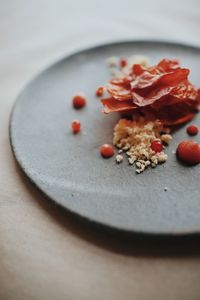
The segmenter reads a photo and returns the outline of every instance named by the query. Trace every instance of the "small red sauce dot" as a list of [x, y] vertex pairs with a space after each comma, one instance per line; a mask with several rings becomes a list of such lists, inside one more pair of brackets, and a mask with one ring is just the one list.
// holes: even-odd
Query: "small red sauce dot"
[[162, 151], [163, 150], [163, 146], [161, 142], [156, 140], [154, 141], [152, 141], [151, 145], [151, 149], [157, 153]]
[[195, 125], [191, 125], [187, 127], [187, 133], [192, 136], [197, 135], [199, 131], [199, 128]]
[[96, 96], [99, 97], [103, 96], [105, 88], [101, 86], [102, 87], [97, 88], [96, 92]]
[[123, 58], [121, 58], [119, 62], [120, 67], [123, 68], [127, 65], [127, 60]]
[[77, 109], [83, 108], [86, 104], [86, 102], [87, 102], [85, 97], [82, 95], [78, 94], [74, 96], [72, 100], [73, 107]]
[[81, 124], [78, 120], [74, 120], [71, 124], [71, 128], [73, 133], [75, 134], [79, 132], [81, 128]]
[[103, 144], [100, 148], [100, 152], [102, 156], [102, 157], [107, 158], [109, 158], [113, 156], [114, 154], [114, 150], [112, 146], [108, 144]]

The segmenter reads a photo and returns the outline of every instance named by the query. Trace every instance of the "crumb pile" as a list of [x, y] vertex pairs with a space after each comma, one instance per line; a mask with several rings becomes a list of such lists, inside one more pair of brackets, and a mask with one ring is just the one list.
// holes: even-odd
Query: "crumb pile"
[[119, 149], [118, 154], [116, 157], [116, 162], [121, 163], [123, 160], [122, 152], [125, 152], [128, 157], [128, 161], [131, 165], [135, 164], [136, 168], [136, 173], [140, 173], [144, 171], [148, 166], [155, 167], [159, 164], [166, 162], [168, 156], [164, 152], [165, 146], [160, 152], [156, 152], [151, 148], [152, 142], [157, 141], [166, 145], [168, 145], [172, 138], [169, 128], [164, 127], [160, 121], [146, 121], [142, 118], [136, 121], [124, 119], [120, 119], [120, 120], [115, 127], [114, 132], [113, 142], [115, 146]]

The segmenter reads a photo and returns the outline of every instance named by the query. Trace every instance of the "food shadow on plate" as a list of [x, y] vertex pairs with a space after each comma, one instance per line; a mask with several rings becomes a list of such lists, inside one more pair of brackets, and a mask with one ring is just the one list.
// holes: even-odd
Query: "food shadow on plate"
[[148, 235], [140, 233], [127, 233], [108, 228], [83, 219], [74, 214], [71, 213], [64, 208], [58, 205], [41, 192], [39, 190], [28, 178], [25, 173], [21, 170], [17, 162], [15, 160], [15, 165], [16, 171], [24, 184], [25, 187], [42, 210], [51, 217], [54, 222], [68, 232], [96, 246], [112, 252], [129, 256], [134, 256], [141, 257], [139, 256], [156, 257], [184, 257], [193, 256], [200, 257], [200, 234], [184, 235], [164, 235], [166, 236], [158, 235]]

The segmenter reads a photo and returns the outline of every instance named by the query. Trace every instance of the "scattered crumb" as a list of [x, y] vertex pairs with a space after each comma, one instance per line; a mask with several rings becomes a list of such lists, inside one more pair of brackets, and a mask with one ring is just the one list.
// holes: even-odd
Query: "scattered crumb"
[[166, 187], [164, 187], [164, 191], [168, 191], [168, 188]]
[[137, 55], [132, 55], [134, 56], [130, 56], [127, 60], [127, 65], [124, 67], [122, 69], [123, 74], [129, 74], [131, 69], [134, 63], [135, 64], [139, 64], [143, 67], [145, 68], [149, 66], [149, 62], [147, 58], [148, 57]]
[[162, 151], [158, 157], [158, 161], [159, 163], [163, 163], [166, 162], [168, 157], [167, 154], [166, 154], [163, 152]]
[[164, 134], [162, 135], [161, 136], [161, 141], [167, 144], [167, 145], [171, 142], [172, 138], [173, 137], [169, 134]]
[[123, 152], [123, 150], [121, 148], [119, 151], [118, 149], [118, 154], [124, 153]]
[[136, 167], [140, 168], [141, 167], [141, 163], [137, 161], [136, 163]]
[[130, 165], [134, 164], [135, 160], [136, 159], [134, 159], [130, 157], [129, 156], [128, 161]]
[[129, 65], [138, 64], [139, 64], [146, 68], [147, 67], [149, 66], [149, 61], [147, 57], [146, 56], [138, 55], [133, 55], [129, 57], [128, 62]]
[[123, 160], [123, 156], [118, 154], [117, 156], [116, 154], [116, 158], [115, 158], [117, 163], [121, 163]]
[[156, 167], [156, 164], [155, 163], [151, 163], [151, 167], [154, 168]]
[[124, 74], [129, 74], [130, 70], [131, 69], [133, 64], [140, 64], [145, 68], [149, 66], [149, 62], [147, 57], [139, 55], [131, 55], [127, 60], [127, 64], [123, 67], [120, 69], [119, 70], [119, 65], [120, 57], [113, 56], [108, 58], [107, 60], [107, 64], [110, 71], [111, 76], [116, 77], [124, 76]]
[[112, 67], [110, 67], [110, 75], [114, 77], [115, 77], [119, 76], [119, 72], [116, 68]]
[[109, 67], [116, 67], [118, 63], [118, 57], [112, 56], [113, 57], [109, 57], [107, 60], [107, 63]]

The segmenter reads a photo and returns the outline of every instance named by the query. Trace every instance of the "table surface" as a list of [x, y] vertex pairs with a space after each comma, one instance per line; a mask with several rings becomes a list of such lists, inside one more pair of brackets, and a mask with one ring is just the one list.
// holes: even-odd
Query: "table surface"
[[113, 299], [184, 300], [198, 300], [200, 296], [200, 241], [196, 240], [161, 241], [119, 237], [107, 234], [80, 222], [71, 216], [63, 209], [46, 199], [29, 181], [21, 172], [14, 159], [10, 149], [8, 133], [8, 126], [10, 111], [17, 95], [32, 77], [49, 64], [75, 50], [108, 41], [141, 38], [160, 38], [200, 45], [200, 4], [198, 0], [180, 1], [141, 0], [137, 1], [90, 1], [41, 0], [29, 1], [22, 0], [8, 1], [0, 0], [0, 157], [0, 299], [5, 300], [47, 300], [62, 300], [66, 299], [83, 300]]

